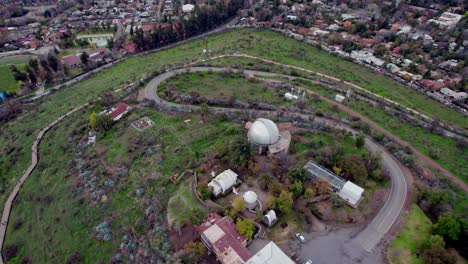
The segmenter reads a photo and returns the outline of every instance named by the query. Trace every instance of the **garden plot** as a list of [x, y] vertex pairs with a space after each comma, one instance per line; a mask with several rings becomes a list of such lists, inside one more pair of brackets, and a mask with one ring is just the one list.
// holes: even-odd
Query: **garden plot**
[[138, 120], [132, 122], [131, 125], [137, 130], [141, 132], [142, 131], [146, 130], [146, 129], [151, 127], [154, 125], [154, 121], [145, 116]]

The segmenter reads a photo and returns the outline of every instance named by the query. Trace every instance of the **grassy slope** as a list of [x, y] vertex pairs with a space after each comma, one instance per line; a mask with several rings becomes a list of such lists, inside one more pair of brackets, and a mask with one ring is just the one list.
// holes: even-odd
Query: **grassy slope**
[[[171, 184], [162, 187], [161, 181], [176, 173], [181, 173], [194, 157], [193, 152], [203, 153], [215, 143], [225, 141], [229, 134], [225, 133], [232, 124], [221, 122], [199, 126], [199, 117], [194, 115], [173, 117], [155, 112], [135, 110], [129, 117], [119, 121], [109, 133], [96, 144], [107, 147], [104, 156], [110, 164], [117, 164], [128, 159], [127, 149], [131, 143], [128, 139], [144, 133], [156, 136], [162, 130], [166, 131], [161, 138], [162, 148], [151, 155], [137, 158], [129, 168], [129, 175], [109, 194], [109, 204], [90, 205], [86, 202], [79, 204], [79, 198], [71, 195], [75, 178], [69, 175], [69, 162], [74, 156], [72, 149], [76, 143], [68, 144], [68, 137], [83, 124], [86, 124], [89, 112], [77, 115], [61, 124], [47, 135], [41, 145], [41, 163], [25, 184], [14, 206], [6, 241], [6, 245], [16, 244], [20, 246], [19, 256], [12, 263], [20, 262], [23, 256], [31, 256], [34, 263], [64, 263], [72, 253], [78, 251], [83, 256], [86, 263], [107, 262], [120, 244], [124, 228], [137, 226], [143, 216], [144, 206], [141, 198], [133, 196], [135, 188], [143, 186], [146, 194], [151, 196], [160, 193], [171, 196], [177, 190], [191, 206], [195, 201], [189, 199], [182, 183], [177, 187]], [[108, 217], [112, 219], [112, 240], [108, 242], [100, 242], [93, 239], [94, 227]], [[156, 125], [142, 132], [138, 132], [130, 126], [130, 121], [138, 118], [145, 114], [154, 121]], [[158, 172], [163, 177], [151, 184], [146, 184], [145, 178]], [[12, 227], [20, 220], [25, 223], [16, 231]], [[189, 124], [184, 123], [185, 118], [194, 121]]]
[[18, 86], [9, 65], [0, 65], [0, 92], [4, 92], [10, 94], [16, 93], [19, 92]]
[[17, 55], [15, 56], [11, 56], [0, 58], [0, 92], [5, 92], [11, 94], [18, 93], [19, 91], [17, 83], [9, 67], [13, 64], [17, 66], [19, 70], [23, 69], [25, 64], [35, 56], [29, 55]]
[[[110, 89], [115, 89], [125, 82], [137, 79], [152, 71], [156, 71], [162, 66], [169, 63], [173, 64], [191, 61], [201, 56], [201, 52], [204, 46], [202, 41], [195, 41], [176, 48], [142, 57], [131, 58], [120, 64], [97, 74], [92, 78], [81, 82], [68, 88], [47, 96], [35, 111], [31, 111], [15, 121], [3, 125], [0, 134], [2, 141], [0, 148], [0, 176], [4, 190], [0, 197], [0, 203], [3, 204], [6, 197], [11, 191], [12, 183], [16, 183], [23, 171], [30, 162], [30, 146], [39, 130], [68, 110], [94, 98], [103, 91]], [[332, 75], [337, 73], [353, 76], [360, 79], [356, 82], [363, 86], [371, 86], [375, 89], [380, 88], [382, 94], [398, 91], [398, 96], [408, 94], [409, 99], [421, 98], [421, 109], [432, 110], [443, 119], [459, 123], [462, 127], [466, 127], [466, 120], [459, 114], [432, 101], [425, 103], [425, 97], [416, 93], [410, 89], [395, 83], [389, 79], [380, 76], [352, 63], [346, 62], [299, 42], [268, 31], [259, 32], [248, 30], [239, 30], [211, 37], [209, 43], [210, 49], [223, 53], [235, 50], [278, 60], [282, 62], [300, 65], [307, 68], [319, 70]], [[25, 188], [21, 193], [25, 198], [31, 189]], [[28, 182], [35, 185], [34, 174]], [[59, 184], [52, 182], [44, 186], [48, 187]], [[366, 82], [363, 78], [369, 78], [370, 85]], [[14, 215], [21, 211], [25, 213], [21, 208], [12, 215]], [[202, 144], [210, 144], [209, 140]], [[49, 188], [43, 187], [44, 192]], [[385, 89], [391, 85], [392, 89]]]
[[[38, 109], [27, 114], [18, 120], [3, 126], [0, 135], [4, 140], [0, 149], [0, 154], [4, 154], [13, 146], [21, 150], [0, 156], [0, 175], [7, 187], [12, 187], [7, 183], [16, 181], [29, 162], [29, 146], [40, 129], [68, 110], [94, 98], [103, 91], [117, 88], [123, 83], [137, 79], [153, 71], [157, 71], [162, 66], [169, 63], [173, 64], [191, 61], [202, 57], [201, 52], [204, 46], [202, 41], [195, 41], [175, 48], [141, 57], [130, 58], [124, 62], [97, 74], [92, 78], [78, 83], [69, 88], [60, 91], [46, 97]], [[412, 100], [416, 98], [426, 98], [412, 90], [357, 65], [347, 62], [295, 40], [267, 31], [239, 30], [226, 33], [209, 38], [210, 49], [220, 53], [224, 53], [236, 50], [270, 58], [287, 63], [297, 64], [310, 69], [321, 70], [326, 73], [339, 75], [347, 72], [360, 78], [369, 78], [369, 82], [380, 84], [385, 83], [385, 88], [393, 85], [387, 92], [396, 91], [403, 95], [407, 93]], [[458, 122], [461, 126], [466, 127], [467, 120], [458, 113], [430, 100], [430, 104], [426, 103], [422, 104], [421, 109], [433, 108], [434, 112], [442, 112], [446, 114], [438, 114], [441, 118]], [[5, 194], [1, 194], [0, 202], [4, 202]], [[367, 81], [361, 80], [357, 82], [364, 86]], [[16, 155], [19, 159], [12, 159]]]
[[387, 257], [390, 263], [395, 264], [403, 263], [422, 264], [423, 260], [416, 258], [416, 253], [419, 247], [422, 245], [423, 241], [429, 237], [431, 233], [431, 228], [432, 224], [430, 220], [417, 205], [413, 204], [410, 211], [406, 217], [403, 229], [399, 233], [388, 249]]
[[239, 100], [247, 102], [254, 101], [252, 102], [260, 101], [279, 104], [285, 101], [280, 97], [271, 89], [262, 89], [262, 83], [260, 82], [246, 79], [242, 76], [224, 76], [220, 73], [216, 72], [211, 73], [207, 72], [198, 72], [196, 73], [183, 74], [166, 81], [158, 91], [159, 96], [164, 95], [164, 90], [169, 89], [186, 94], [193, 92], [199, 93], [203, 97], [211, 99], [229, 99], [233, 96]]
[[[390, 114], [382, 108], [372, 106], [361, 101], [353, 100], [347, 100], [346, 105], [356, 111], [364, 115], [392, 133], [409, 142], [416, 148], [430, 158], [429, 152], [432, 151], [438, 156], [433, 159], [446, 169], [464, 181], [468, 183], [468, 175], [464, 165], [467, 159], [468, 150], [457, 148], [455, 139], [446, 138], [436, 134], [430, 133], [419, 127], [414, 127], [409, 123], [400, 119]], [[229, 58], [225, 59], [214, 60], [211, 64], [219, 66], [224, 64], [235, 65], [250, 69], [256, 69], [266, 71], [270, 71], [269, 65], [264, 64], [260, 64], [254, 60], [241, 58]], [[322, 87], [319, 87], [301, 79], [299, 82], [298, 80], [290, 82], [296, 85], [307, 88], [324, 96], [333, 97], [335, 93]], [[323, 102], [320, 104], [312, 104], [319, 112], [336, 112], [327, 103]], [[338, 112], [342, 117], [346, 117], [342, 112]]]

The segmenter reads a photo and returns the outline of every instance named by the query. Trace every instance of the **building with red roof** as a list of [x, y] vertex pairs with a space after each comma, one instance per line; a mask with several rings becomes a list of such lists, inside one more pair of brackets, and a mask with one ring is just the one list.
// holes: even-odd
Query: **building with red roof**
[[116, 121], [120, 119], [124, 114], [131, 110], [130, 106], [124, 103], [119, 103], [113, 108], [112, 108], [108, 115], [110, 115], [114, 121]]
[[352, 22], [348, 20], [349, 21], [345, 21], [343, 24], [345, 30], [347, 31], [351, 28], [352, 24]]
[[70, 68], [73, 68], [80, 67], [82, 63], [81, 60], [80, 56], [76, 55], [68, 55], [70, 56], [63, 57], [63, 63]]
[[132, 54], [136, 52], [136, 45], [133, 43], [129, 43], [123, 46], [123, 50], [128, 53], [131, 53]]
[[194, 227], [200, 235], [203, 242], [208, 249], [216, 255], [219, 262], [223, 264], [237, 264], [244, 263], [251, 258], [251, 253], [246, 249], [247, 243], [247, 238], [237, 232], [236, 227], [231, 218], [227, 216], [222, 217], [212, 212], [205, 221], [200, 225]]

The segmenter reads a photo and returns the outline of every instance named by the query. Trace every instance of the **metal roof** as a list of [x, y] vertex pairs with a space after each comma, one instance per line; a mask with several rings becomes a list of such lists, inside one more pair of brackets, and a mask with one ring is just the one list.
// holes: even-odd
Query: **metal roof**
[[347, 182], [346, 181], [335, 174], [315, 163], [311, 161], [308, 161], [304, 166], [304, 167], [309, 173], [312, 177], [321, 178], [325, 180], [331, 184], [333, 188], [337, 190], [341, 190], [345, 184]]

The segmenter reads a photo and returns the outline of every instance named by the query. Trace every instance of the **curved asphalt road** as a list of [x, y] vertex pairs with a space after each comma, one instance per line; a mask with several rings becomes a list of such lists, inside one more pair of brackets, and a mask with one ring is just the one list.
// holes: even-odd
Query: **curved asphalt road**
[[[390, 229], [400, 214], [406, 200], [407, 194], [407, 183], [402, 169], [399, 164], [391, 155], [387, 153], [383, 147], [378, 145], [368, 138], [366, 138], [366, 144], [369, 149], [382, 152], [382, 162], [384, 167], [388, 169], [391, 180], [391, 189], [390, 194], [385, 204], [377, 215], [370, 224], [357, 235], [352, 237], [348, 234], [329, 245], [327, 241], [324, 245], [313, 243], [316, 250], [322, 247], [335, 249], [326, 254], [326, 250], [320, 253], [323, 260], [318, 263], [351, 263], [356, 261], [372, 263], [373, 260], [366, 260], [366, 258]], [[165, 80], [177, 74], [184, 73], [188, 70], [192, 72], [201, 71], [224, 71], [224, 68], [214, 67], [193, 67], [185, 69], [178, 69], [166, 72], [152, 79], [145, 89], [141, 90], [138, 96], [139, 100], [147, 99], [156, 102], [156, 104], [171, 108], [188, 111], [199, 109], [199, 106], [189, 105], [181, 105], [168, 102], [158, 97], [157, 92], [157, 87]], [[271, 111], [264, 111], [215, 107], [210, 107], [210, 111], [217, 112], [226, 112], [239, 111], [255, 112], [256, 114], [271, 113]], [[251, 75], [278, 76], [293, 78], [295, 77], [274, 73], [245, 70], [243, 72]], [[350, 128], [337, 124], [333, 121], [315, 117], [315, 120], [319, 119], [330, 125], [340, 126], [345, 129], [352, 131]], [[307, 258], [312, 249], [304, 245], [302, 255]], [[314, 93], [306, 89], [305, 89], [308, 93]], [[348, 262], [349, 258], [354, 261]]]

